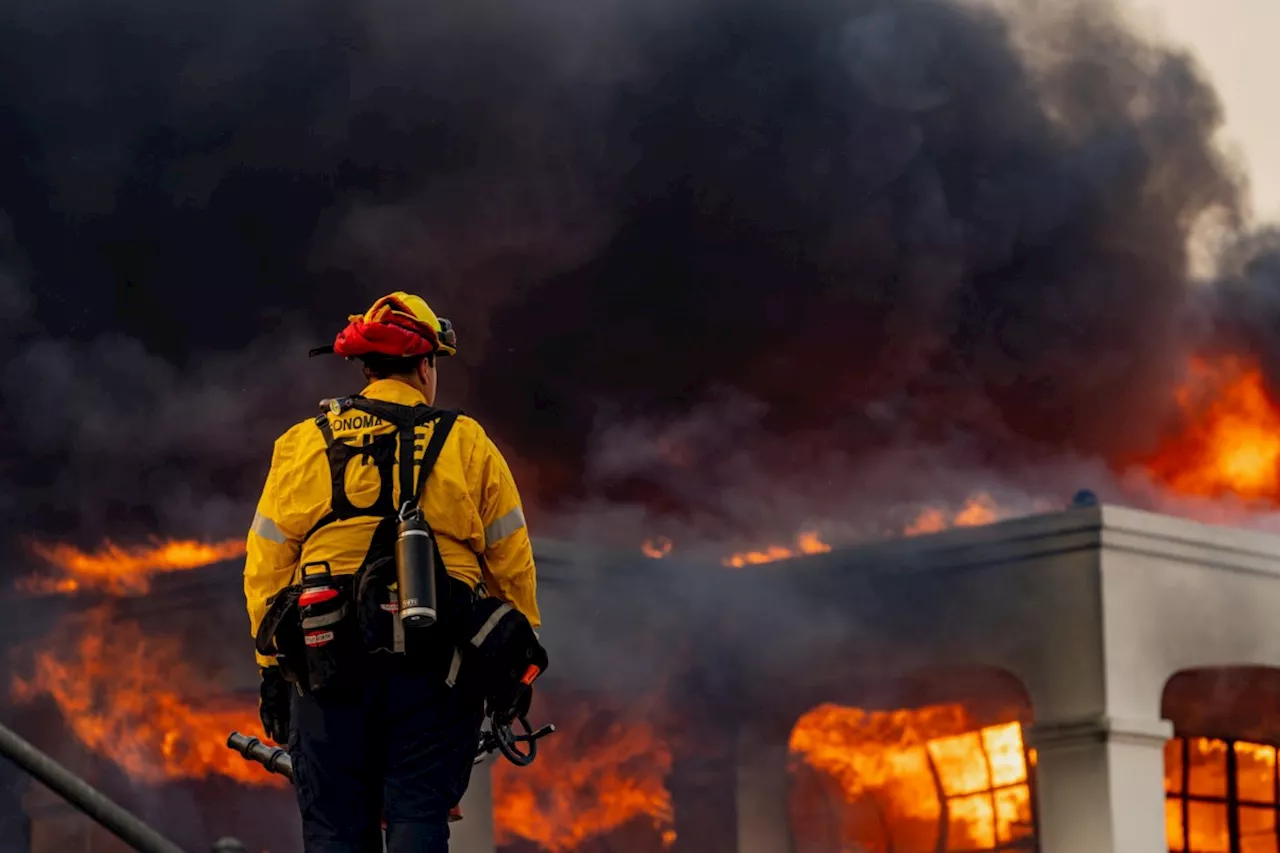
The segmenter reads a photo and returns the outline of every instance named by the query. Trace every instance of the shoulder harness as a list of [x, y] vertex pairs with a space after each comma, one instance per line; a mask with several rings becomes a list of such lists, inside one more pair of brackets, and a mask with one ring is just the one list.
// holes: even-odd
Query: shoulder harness
[[[398, 445], [400, 462], [398, 476], [402, 504], [416, 505], [420, 501], [427, 480], [457, 419], [463, 413], [457, 410], [442, 410], [423, 404], [409, 406], [356, 396], [321, 401], [324, 409], [314, 420], [324, 439], [332, 480], [331, 509], [304, 536], [304, 541], [322, 528], [335, 522], [360, 517], [395, 517], [401, 508], [395, 505], [395, 491], [392, 478], [395, 469]], [[367, 437], [362, 445], [349, 444], [336, 438], [329, 423], [328, 413], [339, 415], [348, 410], [357, 410], [394, 425], [396, 431]], [[357, 507], [348, 498], [345, 488], [346, 467], [358, 457], [378, 468], [380, 482], [378, 498], [368, 507]], [[416, 483], [413, 477], [415, 458], [416, 428], [434, 422], [435, 426], [423, 454]]]

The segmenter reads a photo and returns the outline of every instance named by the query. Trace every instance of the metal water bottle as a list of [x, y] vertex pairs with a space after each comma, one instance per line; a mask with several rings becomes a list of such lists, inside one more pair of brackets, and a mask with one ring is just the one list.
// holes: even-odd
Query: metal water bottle
[[437, 621], [437, 596], [435, 572], [436, 550], [430, 530], [417, 507], [411, 509], [407, 506], [401, 511], [396, 544], [396, 558], [399, 616], [402, 625], [408, 628], [429, 627]]

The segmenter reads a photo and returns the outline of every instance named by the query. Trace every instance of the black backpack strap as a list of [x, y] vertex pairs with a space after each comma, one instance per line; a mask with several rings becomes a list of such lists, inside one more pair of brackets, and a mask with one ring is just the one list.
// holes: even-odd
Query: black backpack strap
[[322, 435], [327, 448], [331, 446], [334, 442], [334, 436], [326, 414], [322, 412], [315, 417], [315, 422]]
[[402, 504], [409, 500], [408, 495], [412, 494], [413, 482], [413, 468], [415, 444], [415, 433], [414, 422], [410, 422], [399, 426], [399, 492]]
[[411, 406], [380, 400], [375, 400], [359, 396], [354, 396], [345, 399], [342, 403], [343, 407], [353, 409], [367, 413], [400, 427], [413, 422], [418, 406]]
[[438, 416], [433, 432], [424, 452], [414, 494], [413, 505], [418, 505], [424, 492], [426, 482], [440, 455], [447, 439], [460, 414], [460, 411], [446, 410], [437, 412]]

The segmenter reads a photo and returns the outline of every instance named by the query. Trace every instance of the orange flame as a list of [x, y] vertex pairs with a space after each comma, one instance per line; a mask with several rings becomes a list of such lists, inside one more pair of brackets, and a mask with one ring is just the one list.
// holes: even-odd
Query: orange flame
[[540, 744], [538, 760], [528, 767], [516, 768], [501, 760], [495, 764], [493, 774], [494, 814], [497, 844], [502, 845], [524, 838], [553, 853], [575, 850], [586, 840], [605, 835], [634, 820], [645, 819], [656, 829], [667, 846], [675, 841], [673, 805], [664, 781], [672, 766], [671, 751], [650, 721], [615, 719], [600, 727], [585, 703], [566, 714], [557, 708], [557, 721], [565, 723], [558, 734]]
[[[953, 527], [965, 527], [980, 526], [996, 522], [1007, 515], [990, 495], [984, 492], [977, 492], [970, 496], [959, 509], [954, 511], [934, 506], [925, 509], [902, 530], [905, 537], [938, 532]], [[832, 546], [823, 541], [816, 529], [800, 532], [793, 546], [769, 545], [761, 549], [731, 554], [721, 560], [723, 565], [737, 568], [791, 559], [799, 556], [831, 552]], [[673, 543], [665, 537], [658, 537], [644, 541], [640, 548], [645, 556], [655, 559], [665, 558], [672, 551]]]
[[15, 677], [11, 688], [15, 700], [27, 702], [46, 694], [55, 701], [72, 733], [86, 746], [114, 762], [131, 777], [146, 783], [224, 776], [249, 785], [276, 785], [288, 783], [223, 746], [229, 731], [260, 732], [258, 716], [252, 704], [212, 705], [209, 685], [189, 666], [178, 644], [144, 636], [136, 622], [112, 619], [106, 607], [95, 608], [84, 615], [84, 625], [62, 626], [62, 633], [79, 636], [74, 649], [61, 656], [53, 648], [36, 651], [31, 678]]
[[969, 497], [959, 511], [952, 513], [937, 507], [930, 507], [921, 512], [913, 521], [904, 528], [903, 534], [907, 537], [939, 532], [952, 527], [963, 527], [980, 526], [996, 522], [1001, 516], [1000, 510], [994, 499], [988, 494], [980, 492]]
[[664, 558], [670, 554], [673, 548], [673, 544], [671, 540], [665, 537], [661, 536], [645, 540], [640, 549], [644, 555], [652, 559], [660, 559]]
[[803, 531], [797, 537], [794, 547], [772, 545], [763, 550], [736, 553], [721, 560], [723, 565], [738, 568], [748, 565], [760, 564], [793, 558], [797, 556], [824, 553], [831, 551], [831, 546], [823, 542], [816, 531]]
[[121, 547], [108, 540], [93, 552], [86, 552], [67, 544], [31, 544], [33, 552], [60, 571], [61, 577], [32, 576], [19, 581], [19, 590], [34, 594], [69, 594], [85, 589], [94, 589], [121, 596], [143, 595], [150, 591], [151, 577], [156, 574], [192, 569], [243, 556], [246, 549], [243, 539], [209, 543], [192, 540], [154, 540], [150, 546]]
[[[816, 707], [800, 718], [792, 732], [790, 747], [808, 765], [828, 775], [838, 786], [844, 801], [841, 832], [844, 849], [995, 849], [1033, 834], [1027, 764], [1019, 722], [976, 728], [960, 705], [935, 706], [912, 710], [872, 711], [826, 704]], [[875, 820], [858, 820], [859, 804], [870, 802], [877, 813]], [[946, 833], [947, 844], [937, 844], [940, 833]]]
[[1214, 360], [1192, 359], [1187, 382], [1176, 391], [1176, 398], [1189, 424], [1184, 431], [1169, 441], [1145, 465], [1154, 477], [1177, 493], [1214, 498], [1229, 495], [1274, 502], [1280, 499], [1280, 408], [1268, 393], [1258, 364], [1234, 356]]

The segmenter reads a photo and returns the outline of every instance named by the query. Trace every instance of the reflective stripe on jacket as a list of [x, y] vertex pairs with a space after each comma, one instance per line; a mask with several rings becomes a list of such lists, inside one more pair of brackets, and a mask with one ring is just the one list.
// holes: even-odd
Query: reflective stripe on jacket
[[[536, 574], [531, 545], [517, 488], [505, 459], [475, 420], [461, 415], [455, 425], [428, 480], [421, 504], [426, 518], [436, 534], [440, 552], [449, 574], [475, 588], [482, 580], [490, 593], [521, 611], [536, 628], [541, 624], [536, 599]], [[275, 442], [271, 467], [248, 534], [244, 586], [252, 635], [256, 635], [271, 596], [296, 581], [299, 564], [327, 560], [334, 575], [354, 573], [362, 564], [379, 520], [375, 517], [352, 518], [332, 523], [306, 535], [331, 510], [332, 478], [324, 439], [313, 418], [294, 426]], [[336, 439], [358, 445], [369, 436], [394, 431], [395, 427], [363, 412], [352, 410], [327, 417]], [[372, 504], [381, 488], [377, 469], [356, 459], [347, 466], [345, 481], [346, 496], [358, 507]], [[426, 402], [416, 389], [395, 379], [374, 380], [360, 394], [365, 397], [410, 406]], [[419, 428], [415, 455], [419, 460], [434, 424]], [[257, 657], [261, 666], [273, 665], [271, 658]], [[398, 482], [393, 484], [399, 505]]]

